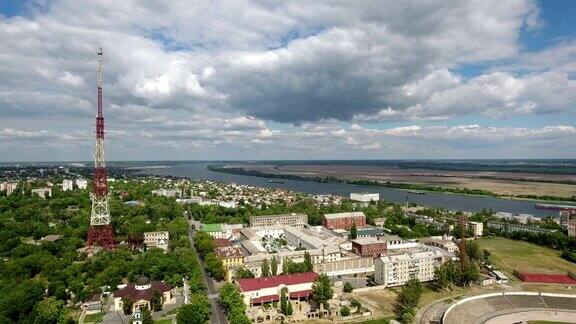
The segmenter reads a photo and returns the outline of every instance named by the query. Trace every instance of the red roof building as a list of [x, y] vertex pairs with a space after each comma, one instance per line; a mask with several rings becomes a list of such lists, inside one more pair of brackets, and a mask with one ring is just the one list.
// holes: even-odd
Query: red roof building
[[315, 272], [307, 272], [296, 274], [286, 274], [270, 277], [239, 279], [235, 280], [244, 296], [244, 302], [248, 305], [260, 304], [268, 302], [279, 301], [282, 288], [287, 288], [289, 298], [307, 298], [312, 296], [312, 285], [318, 276]]
[[121, 299], [130, 298], [134, 301], [133, 308], [133, 312], [145, 306], [151, 308], [150, 301], [151, 301], [155, 291], [160, 292], [162, 304], [172, 302], [171, 286], [170, 286], [159, 281], [151, 281], [146, 277], [141, 277], [134, 283], [129, 283], [124, 287], [114, 292], [114, 297], [115, 309], [121, 312], [123, 303]]

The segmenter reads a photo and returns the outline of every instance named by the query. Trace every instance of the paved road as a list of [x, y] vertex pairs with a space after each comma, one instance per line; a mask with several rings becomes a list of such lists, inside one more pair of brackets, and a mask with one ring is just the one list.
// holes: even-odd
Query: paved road
[[[196, 250], [196, 256], [198, 261], [201, 266], [202, 273], [204, 281], [208, 290], [208, 295], [212, 306], [211, 323], [226, 324], [228, 323], [224, 311], [218, 301], [218, 293], [214, 285], [213, 280], [209, 278], [206, 272], [204, 263], [199, 257]], [[191, 242], [193, 250], [195, 248], [193, 242], [193, 237], [195, 233], [190, 227], [189, 232], [189, 238]]]

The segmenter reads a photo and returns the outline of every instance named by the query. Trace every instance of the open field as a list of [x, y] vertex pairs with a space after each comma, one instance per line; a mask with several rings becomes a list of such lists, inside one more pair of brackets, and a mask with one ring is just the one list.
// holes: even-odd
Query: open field
[[282, 165], [270, 164], [240, 164], [236, 166], [249, 170], [254, 170], [270, 174], [294, 175], [308, 177], [334, 177], [347, 180], [368, 180], [384, 182], [401, 183], [450, 188], [466, 189], [476, 189], [490, 191], [498, 195], [507, 196], [533, 195], [540, 196], [573, 197], [576, 193], [576, 175], [505, 172], [471, 171], [457, 171], [397, 168], [388, 166], [371, 165], [291, 164]]
[[513, 269], [521, 272], [536, 273], [556, 273], [564, 274], [569, 270], [575, 271], [576, 265], [565, 260], [560, 257], [561, 252], [548, 248], [539, 246], [535, 244], [503, 238], [491, 238], [487, 239], [479, 239], [477, 241], [481, 249], [486, 249], [492, 253], [492, 257], [495, 263], [513, 280], [517, 280], [512, 274]]

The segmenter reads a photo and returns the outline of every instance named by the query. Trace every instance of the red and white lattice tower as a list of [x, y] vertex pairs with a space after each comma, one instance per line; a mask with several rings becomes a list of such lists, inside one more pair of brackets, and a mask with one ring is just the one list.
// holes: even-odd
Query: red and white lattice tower
[[109, 210], [107, 172], [105, 164], [104, 147], [104, 132], [103, 101], [103, 67], [102, 62], [103, 54], [101, 46], [97, 53], [97, 106], [96, 129], [96, 142], [94, 156], [94, 163], [93, 190], [90, 196], [92, 201], [92, 207], [90, 219], [90, 226], [88, 232], [88, 248], [99, 246], [109, 249], [114, 248], [115, 244], [114, 231]]

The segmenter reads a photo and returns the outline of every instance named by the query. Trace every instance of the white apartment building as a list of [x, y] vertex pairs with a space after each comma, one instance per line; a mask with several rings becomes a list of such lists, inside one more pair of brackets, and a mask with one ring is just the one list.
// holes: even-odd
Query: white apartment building
[[74, 190], [73, 189], [73, 184], [74, 184], [73, 180], [65, 179], [64, 179], [62, 183], [62, 191]]
[[475, 237], [482, 236], [483, 234], [483, 223], [481, 222], [467, 222], [467, 228], [471, 228], [472, 230], [472, 235]]
[[377, 193], [351, 193], [349, 198], [353, 201], [364, 203], [369, 203], [373, 201], [377, 202], [378, 200], [379, 202], [379, 194]]
[[153, 190], [152, 193], [160, 196], [169, 197], [179, 197], [181, 193], [181, 190], [176, 188], [170, 188], [166, 189], [165, 188], [161, 189]]
[[85, 179], [79, 178], [74, 182], [76, 182], [76, 186], [80, 189], [86, 189], [88, 184], [88, 181]]
[[5, 191], [6, 193], [6, 195], [11, 195], [18, 186], [18, 183], [16, 182], [4, 182], [0, 183], [0, 191]]
[[260, 226], [264, 226], [283, 225], [296, 227], [301, 228], [308, 224], [308, 216], [304, 214], [298, 213], [293, 213], [289, 214], [271, 215], [258, 216], [254, 216], [250, 217], [249, 221], [251, 227]]
[[155, 231], [153, 232], [145, 232], [144, 235], [144, 243], [147, 247], [151, 248], [154, 247], [162, 249], [165, 251], [167, 251], [169, 247], [169, 232], [167, 231]]
[[423, 250], [419, 252], [384, 256], [379, 258], [374, 261], [374, 278], [376, 283], [385, 287], [404, 285], [410, 279], [415, 278], [422, 282], [434, 280], [435, 276], [434, 273], [435, 269], [450, 258], [452, 255], [439, 249], [431, 249], [427, 250]]
[[52, 196], [52, 192], [50, 187], [45, 187], [43, 188], [39, 188], [33, 189], [30, 191], [34, 194], [38, 195], [39, 197], [44, 199]]

